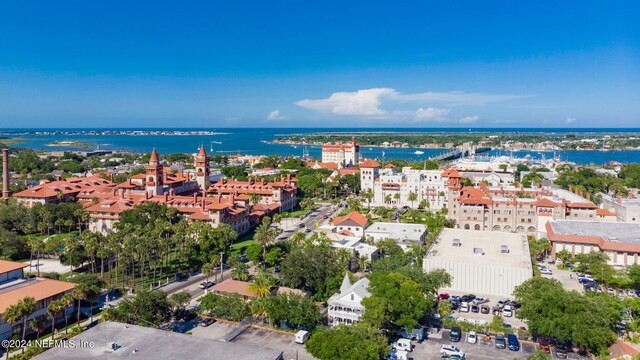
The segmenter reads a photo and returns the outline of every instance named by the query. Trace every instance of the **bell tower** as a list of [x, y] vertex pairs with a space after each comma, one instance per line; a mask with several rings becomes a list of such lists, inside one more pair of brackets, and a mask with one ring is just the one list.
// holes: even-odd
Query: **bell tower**
[[209, 178], [210, 173], [208, 157], [206, 153], [205, 149], [203, 145], [201, 145], [199, 152], [195, 157], [196, 182], [201, 190], [206, 190], [206, 183]]
[[163, 175], [163, 167], [160, 162], [158, 155], [155, 148], [153, 148], [148, 165], [146, 165], [146, 191], [152, 195], [163, 195]]

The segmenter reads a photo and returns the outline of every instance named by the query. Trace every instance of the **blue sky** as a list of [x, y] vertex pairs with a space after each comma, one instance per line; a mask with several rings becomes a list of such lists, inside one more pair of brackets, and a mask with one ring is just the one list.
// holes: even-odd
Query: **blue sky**
[[299, 1], [153, 2], [22, 1], [0, 3], [0, 127], [338, 127], [640, 127], [640, 3], [633, 1], [540, 1], [532, 2], [502, 1], [415, 2], [327, 1], [305, 4]]

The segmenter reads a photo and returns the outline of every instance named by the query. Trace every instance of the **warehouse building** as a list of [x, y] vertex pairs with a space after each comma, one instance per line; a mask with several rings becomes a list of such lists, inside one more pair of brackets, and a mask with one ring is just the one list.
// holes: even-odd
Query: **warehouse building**
[[104, 322], [78, 335], [72, 339], [75, 347], [54, 347], [33, 358], [35, 360], [71, 360], [102, 359], [128, 359], [151, 360], [188, 359], [198, 360], [221, 359], [252, 360], [284, 360], [283, 351], [254, 346], [201, 338], [179, 333], [115, 322]]
[[425, 272], [437, 269], [445, 269], [452, 277], [452, 285], [444, 290], [493, 296], [511, 296], [514, 288], [532, 277], [533, 273], [527, 238], [525, 234], [521, 234], [491, 231], [474, 231], [445, 228], [431, 247], [423, 261], [423, 268]]

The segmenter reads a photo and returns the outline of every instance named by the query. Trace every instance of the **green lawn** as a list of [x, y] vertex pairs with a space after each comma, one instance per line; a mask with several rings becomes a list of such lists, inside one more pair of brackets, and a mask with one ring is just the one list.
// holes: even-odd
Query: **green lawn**
[[239, 238], [234, 244], [231, 245], [230, 254], [232, 256], [237, 256], [241, 254], [247, 247], [255, 242], [253, 239], [254, 232], [252, 231]]

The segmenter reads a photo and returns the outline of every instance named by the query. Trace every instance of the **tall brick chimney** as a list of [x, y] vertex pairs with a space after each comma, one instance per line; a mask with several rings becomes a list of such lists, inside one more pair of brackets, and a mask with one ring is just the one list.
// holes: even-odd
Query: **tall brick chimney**
[[8, 149], [6, 148], [2, 149], [3, 163], [2, 182], [3, 180], [2, 197], [4, 200], [8, 200], [10, 196], [9, 185], [9, 158]]

